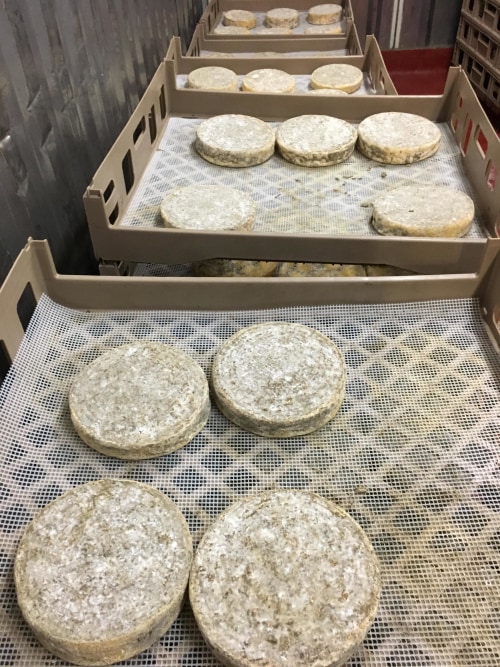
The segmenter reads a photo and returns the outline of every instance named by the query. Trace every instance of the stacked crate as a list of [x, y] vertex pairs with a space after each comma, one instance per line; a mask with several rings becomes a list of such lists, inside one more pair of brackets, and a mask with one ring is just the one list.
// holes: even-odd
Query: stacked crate
[[462, 8], [453, 59], [454, 64], [459, 65], [465, 70], [480, 99], [496, 113], [500, 112], [500, 0], [464, 0]]

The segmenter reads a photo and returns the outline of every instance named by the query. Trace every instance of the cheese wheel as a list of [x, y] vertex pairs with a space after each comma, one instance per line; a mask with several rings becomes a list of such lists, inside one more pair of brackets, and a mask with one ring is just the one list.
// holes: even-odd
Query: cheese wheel
[[275, 138], [273, 130], [264, 122], [254, 117], [237, 114], [227, 114], [212, 117], [201, 122], [196, 131], [195, 149], [206, 160], [219, 166], [236, 167], [249, 167], [263, 163], [273, 155], [275, 146]]
[[189, 597], [198, 627], [218, 660], [231, 667], [338, 667], [345, 663], [362, 642], [376, 615], [381, 589], [380, 565], [371, 543], [362, 528], [341, 507], [313, 493], [295, 490], [274, 490], [243, 498], [226, 509], [207, 530], [195, 554], [189, 582]]
[[78, 434], [89, 446], [106, 455], [124, 459], [134, 460], [160, 456], [184, 446], [202, 429], [207, 420], [210, 409], [208, 383], [202, 368], [183, 351], [163, 344], [139, 341], [112, 349], [104, 353], [77, 375], [69, 390], [69, 406], [72, 422]]
[[316, 263], [286, 262], [282, 262], [277, 271], [277, 275], [281, 277], [347, 277], [366, 276], [366, 271], [362, 265], [322, 263]]
[[203, 277], [267, 277], [273, 275], [279, 263], [275, 261], [240, 260], [216, 258], [207, 260], [194, 262], [192, 267], [196, 276]]
[[230, 10], [223, 12], [223, 24], [226, 26], [235, 26], [250, 29], [254, 28], [256, 25], [256, 19], [255, 14], [249, 11], [245, 10]]
[[330, 24], [335, 23], [341, 20], [343, 10], [341, 5], [335, 4], [320, 4], [310, 8], [307, 15], [307, 21], [312, 24], [317, 25]]
[[39, 512], [25, 530], [15, 556], [14, 575], [18, 602], [24, 618], [42, 645], [61, 659], [80, 665], [108, 665], [128, 658], [145, 650], [160, 638], [174, 622], [180, 610], [187, 585], [192, 559], [192, 545], [189, 530], [183, 515], [171, 500], [154, 488], [134, 481], [106, 479], [92, 482], [74, 488], [52, 502]]
[[287, 119], [278, 128], [276, 134], [276, 142], [282, 156], [288, 161], [300, 166], [317, 167], [337, 164], [345, 160], [353, 153], [356, 142], [357, 134], [356, 129], [346, 121], [324, 115], [305, 115]]
[[428, 119], [415, 114], [400, 112], [383, 112], [365, 118], [358, 126], [358, 148], [366, 156], [376, 161], [388, 164], [407, 164], [423, 160], [436, 153], [440, 145], [441, 135], [437, 126]]
[[415, 272], [408, 270], [403, 269], [395, 266], [387, 265], [365, 265], [366, 274], [368, 277], [395, 276], [414, 275]]
[[471, 198], [464, 193], [447, 186], [432, 184], [413, 184], [390, 190], [381, 195], [374, 201], [372, 223], [374, 228], [382, 235], [438, 237], [460, 237], [465, 235], [470, 229], [474, 216], [474, 204]]
[[295, 91], [295, 80], [293, 76], [283, 71], [275, 69], [258, 69], [250, 72], [243, 78], [242, 85], [242, 90], [251, 92], [272, 93], [290, 93]]
[[258, 435], [280, 438], [310, 433], [322, 426], [335, 416], [343, 400], [345, 387], [345, 365], [341, 354], [332, 341], [318, 331], [302, 325], [283, 322], [272, 322], [248, 327], [236, 333], [221, 346], [213, 362], [211, 381], [215, 399], [222, 413], [229, 419], [244, 429]]
[[304, 29], [304, 34], [309, 35], [329, 35], [340, 34], [344, 32], [341, 24], [335, 24], [331, 25], [326, 25], [310, 26]]
[[169, 193], [163, 200], [160, 207], [161, 216], [165, 226], [178, 229], [221, 230], [250, 230], [255, 222], [256, 206], [252, 198], [244, 192], [230, 187], [216, 184], [198, 184], [176, 188]]
[[264, 20], [265, 27], [279, 27], [296, 28], [299, 24], [299, 13], [297, 10], [289, 8], [275, 8], [266, 12]]
[[321, 88], [317, 89], [309, 90], [306, 93], [315, 95], [336, 96], [349, 96], [346, 92], [341, 90], [330, 88]]
[[275, 26], [276, 27], [264, 27], [254, 31], [254, 34], [265, 35], [274, 35], [278, 34], [287, 35], [293, 34], [293, 30], [291, 28]]
[[233, 25], [219, 25], [213, 30], [214, 34], [219, 35], [230, 35], [249, 34], [249, 29], [241, 26]]
[[215, 67], [204, 67], [193, 70], [188, 74], [186, 87], [196, 89], [220, 91], [233, 91], [238, 90], [238, 77], [233, 71], [227, 68], [214, 66]]
[[336, 89], [350, 93], [359, 89], [363, 81], [363, 71], [357, 67], [346, 64], [328, 64], [320, 67], [314, 70], [311, 75], [311, 85], [313, 89]]

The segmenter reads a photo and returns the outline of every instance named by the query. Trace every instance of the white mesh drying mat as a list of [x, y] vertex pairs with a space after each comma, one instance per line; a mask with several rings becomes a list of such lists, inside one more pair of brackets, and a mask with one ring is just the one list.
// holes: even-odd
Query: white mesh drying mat
[[[295, 82], [295, 93], [307, 93], [313, 90], [310, 85], [311, 79], [311, 75], [293, 75]], [[365, 72], [363, 72], [363, 80], [359, 89], [351, 95], [357, 95], [376, 94], [376, 90], [372, 86], [370, 76]], [[177, 88], [185, 88], [188, 76], [185, 74], [181, 74], [176, 76], [176, 82]], [[241, 87], [244, 75], [238, 75], [238, 87], [241, 91]]]
[[347, 49], [335, 49], [337, 50], [323, 51], [306, 51], [284, 52], [262, 52], [258, 51], [237, 53], [231, 52], [224, 52], [213, 50], [201, 50], [198, 57], [240, 57], [244, 58], [271, 57], [311, 57], [315, 56], [322, 57], [329, 57], [351, 55]]
[[[247, 33], [237, 35], [238, 39], [246, 36], [251, 37], [259, 36], [259, 31], [263, 30], [267, 27], [264, 23], [266, 12], [252, 12], [255, 16], [256, 20], [256, 24], [255, 28], [249, 29]], [[318, 33], [307, 35], [307, 37], [338, 37], [346, 34], [346, 23], [344, 17], [341, 20], [333, 24], [328, 24], [328, 26], [337, 31], [329, 35], [324, 33]], [[324, 26], [315, 26], [307, 21], [307, 11], [299, 11], [299, 22], [297, 27], [292, 29], [292, 35], [305, 35], [306, 28], [321, 28]], [[215, 28], [224, 25], [223, 20], [223, 13], [221, 13], [214, 27], [214, 30], [209, 33], [212, 38]], [[229, 39], [235, 35], [227, 34], [222, 36]], [[271, 34], [267, 37], [276, 37]]]
[[370, 223], [373, 200], [386, 190], [413, 183], [447, 185], [466, 192], [475, 202], [476, 215], [468, 237], [485, 237], [484, 222], [473, 190], [464, 172], [460, 150], [447, 124], [438, 124], [443, 139], [437, 155], [417, 163], [399, 166], [381, 164], [368, 159], [356, 150], [346, 162], [330, 167], [310, 168], [293, 165], [284, 160], [277, 152], [264, 164], [246, 168], [228, 168], [210, 164], [197, 154], [193, 145], [197, 127], [202, 121], [198, 119], [170, 118], [159, 145], [146, 169], [121, 223], [125, 226], [162, 226], [159, 210], [162, 199], [172, 189], [186, 185], [204, 183], [220, 183], [247, 192], [256, 201], [257, 213], [253, 232], [267, 232], [327, 234], [331, 236], [348, 235], [378, 235]]
[[[336, 306], [244, 312], [86, 312], [64, 308], [44, 296], [38, 306], [11, 370], [0, 391], [1, 453], [1, 608], [0, 663], [4, 665], [61, 665], [36, 643], [17, 610], [11, 564], [22, 530], [35, 512], [70, 487], [101, 477], [127, 478], [150, 483], [172, 497], [186, 516], [196, 545], [207, 526], [228, 505], [245, 494], [275, 487], [309, 489], [339, 503], [359, 521], [372, 541], [382, 563], [383, 592], [377, 617], [360, 651], [348, 662], [349, 666], [485, 666], [500, 665], [500, 407], [499, 388], [500, 362], [481, 323], [479, 305], [474, 299], [378, 306]], [[336, 419], [310, 436], [275, 440], [254, 436], [233, 425], [213, 407], [207, 424], [189, 445], [170, 455], [142, 462], [126, 462], [102, 456], [81, 442], [71, 426], [67, 404], [68, 389], [74, 375], [106, 349], [142, 338], [179, 346], [197, 360], [208, 374], [214, 352], [236, 329], [253, 323], [274, 320], [301, 322], [325, 333], [339, 346], [347, 365], [346, 397]], [[218, 664], [201, 640], [187, 602], [178, 621], [156, 645], [126, 665], [207, 666]]]

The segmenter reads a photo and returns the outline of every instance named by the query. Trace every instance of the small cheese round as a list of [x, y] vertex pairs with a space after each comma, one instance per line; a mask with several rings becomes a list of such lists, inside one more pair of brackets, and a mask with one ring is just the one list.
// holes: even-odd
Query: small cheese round
[[256, 18], [255, 14], [249, 11], [245, 10], [230, 10], [223, 12], [223, 22], [225, 26], [235, 26], [250, 29], [254, 28], [256, 25]]
[[233, 91], [238, 90], [238, 77], [233, 71], [227, 68], [214, 66], [194, 69], [188, 74], [186, 87], [194, 89], [220, 91]]
[[295, 490], [274, 490], [241, 499], [225, 510], [207, 530], [195, 554], [189, 582], [189, 597], [198, 628], [218, 660], [231, 667], [338, 667], [344, 664], [360, 645], [376, 616], [381, 588], [380, 564], [369, 539], [358, 523], [339, 506], [316, 494]]
[[317, 89], [309, 90], [306, 93], [315, 95], [336, 96], [348, 96], [349, 94], [344, 91], [336, 89], [330, 88], [321, 88]]
[[175, 188], [162, 200], [160, 211], [163, 222], [166, 227], [181, 229], [219, 230], [246, 230], [251, 229], [254, 223], [256, 214], [256, 206], [254, 200], [246, 193], [231, 187], [217, 184], [198, 184]]
[[474, 216], [474, 203], [468, 195], [451, 187], [433, 184], [413, 184], [390, 190], [381, 195], [374, 201], [372, 223], [374, 227], [381, 235], [438, 237], [460, 237], [465, 235], [470, 229]]
[[254, 34], [265, 35], [277, 35], [275, 34], [288, 35], [293, 34], [293, 30], [291, 28], [275, 26], [276, 27], [264, 27], [254, 31]]
[[69, 395], [70, 415], [75, 429], [84, 442], [101, 453], [123, 459], [135, 460], [159, 456], [173, 451], [187, 444], [204, 426], [208, 418], [210, 407], [208, 383], [202, 368], [184, 352], [174, 347], [157, 343], [140, 341], [108, 350], [96, 359], [77, 375], [70, 388]]
[[418, 115], [402, 112], [383, 112], [365, 118], [358, 126], [358, 148], [365, 156], [376, 161], [388, 164], [407, 164], [423, 160], [436, 153], [440, 145], [441, 135], [437, 126], [429, 120]]
[[295, 91], [295, 80], [293, 76], [283, 71], [275, 69], [260, 69], [252, 71], [245, 75], [242, 82], [242, 91], [266, 93], [290, 93]]
[[311, 85], [313, 89], [336, 89], [351, 93], [359, 89], [363, 81], [363, 71], [357, 67], [346, 64], [328, 64], [320, 67], [314, 70], [311, 75]]
[[345, 160], [353, 153], [357, 137], [357, 131], [349, 122], [326, 115], [305, 115], [287, 119], [278, 128], [276, 134], [276, 141], [280, 152], [285, 159], [297, 165], [311, 167], [336, 165]]
[[273, 130], [264, 122], [254, 117], [238, 114], [226, 114], [215, 116], [201, 122], [196, 131], [195, 149], [206, 160], [219, 166], [236, 167], [249, 167], [263, 163], [274, 154], [275, 144], [275, 138]]
[[297, 262], [282, 262], [277, 271], [277, 275], [281, 277], [354, 277], [366, 276], [366, 271], [362, 265], [344, 264]]
[[343, 31], [341, 24], [335, 24], [331, 25], [325, 25], [311, 26], [304, 29], [304, 34], [309, 35], [328, 35], [341, 34]]
[[215, 258], [192, 263], [195, 275], [202, 277], [267, 277], [273, 275], [278, 265], [277, 261], [268, 261], [246, 260]]
[[249, 34], [249, 29], [241, 26], [233, 25], [219, 25], [213, 30], [214, 34], [219, 35], [232, 35]]
[[188, 527], [182, 514], [172, 501], [153, 487], [133, 481], [104, 479], [78, 486], [56, 499], [39, 512], [25, 530], [15, 557], [14, 574], [17, 597], [22, 614], [41, 644], [61, 659], [80, 665], [108, 665], [136, 655], [155, 643], [170, 627], [179, 613], [187, 586], [192, 559], [192, 543]]
[[335, 4], [320, 4], [310, 8], [307, 15], [307, 21], [312, 24], [317, 25], [330, 24], [338, 22], [341, 20], [343, 10], [341, 5]]
[[266, 12], [264, 20], [265, 27], [279, 27], [296, 28], [299, 24], [299, 13], [297, 10], [289, 8], [275, 8]]
[[345, 365], [341, 353], [331, 340], [319, 332], [303, 325], [283, 322], [270, 322], [241, 329], [223, 344], [216, 355], [213, 363], [211, 381], [216, 402], [223, 414], [242, 428], [258, 435], [280, 438], [310, 433], [322, 426], [335, 416], [343, 400], [345, 388]]

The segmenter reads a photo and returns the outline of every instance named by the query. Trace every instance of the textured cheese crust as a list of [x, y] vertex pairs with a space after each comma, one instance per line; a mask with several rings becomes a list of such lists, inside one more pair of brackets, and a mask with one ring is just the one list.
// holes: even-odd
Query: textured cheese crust
[[230, 506], [205, 533], [194, 557], [189, 584], [189, 595], [195, 618], [206, 641], [221, 662], [232, 667], [338, 667], [344, 664], [363, 640], [376, 615], [381, 587], [380, 569], [378, 559], [368, 538], [362, 529], [342, 508], [315, 494], [294, 490], [276, 490], [245, 498]]
[[244, 10], [230, 10], [223, 13], [223, 22], [225, 26], [235, 26], [250, 29], [254, 28], [256, 25], [256, 17], [252, 12]]
[[243, 78], [242, 85], [242, 90], [251, 92], [274, 93], [292, 93], [295, 89], [295, 81], [294, 77], [283, 71], [275, 69], [261, 69], [251, 71]]
[[234, 91], [238, 89], [238, 77], [233, 71], [227, 68], [214, 66], [216, 67], [204, 67], [195, 69], [188, 74], [186, 87], [196, 89], [200, 89], [220, 91]]
[[331, 88], [318, 88], [320, 89], [308, 90], [306, 93], [316, 95], [337, 96], [346, 96], [349, 94], [344, 91]]
[[413, 114], [401, 112], [385, 112], [370, 116], [362, 121], [358, 127], [358, 148], [364, 155], [376, 161], [389, 164], [407, 164], [423, 160], [433, 155], [438, 150], [441, 138], [440, 131], [434, 123], [423, 117]]
[[263, 163], [274, 154], [275, 144], [275, 138], [274, 133], [265, 122], [253, 117], [239, 114], [226, 114], [212, 117], [204, 121], [198, 126], [196, 134], [195, 147], [197, 151], [203, 158], [212, 163], [220, 166], [237, 167], [249, 167]]
[[359, 89], [363, 81], [363, 71], [354, 66], [345, 64], [331, 64], [322, 66], [314, 70], [311, 75], [311, 86], [315, 89], [336, 89], [351, 93]]
[[342, 264], [320, 263], [282, 262], [278, 269], [277, 275], [281, 277], [304, 277], [308, 276], [315, 277], [345, 277], [366, 276], [366, 271], [362, 265]]
[[342, 17], [342, 6], [337, 4], [322, 4], [311, 7], [308, 12], [307, 21], [310, 23], [315, 25], [330, 24], [340, 21]]
[[199, 184], [177, 188], [171, 191], [163, 200], [160, 207], [161, 216], [165, 226], [178, 229], [233, 230], [246, 230], [251, 229], [254, 223], [256, 214], [256, 205], [252, 198], [244, 192], [230, 187], [216, 184]]
[[233, 25], [219, 25], [213, 30], [214, 34], [219, 35], [247, 34], [249, 34], [249, 29], [241, 26]]
[[160, 456], [184, 446], [201, 430], [208, 419], [210, 404], [207, 380], [201, 367], [183, 351], [167, 345], [147, 342], [137, 342], [115, 348], [103, 354], [77, 375], [69, 391], [69, 405], [72, 422], [78, 434], [89, 446], [106, 455], [124, 459], [134, 460]]
[[280, 152], [285, 159], [297, 165], [310, 167], [334, 165], [344, 161], [353, 153], [357, 137], [356, 129], [346, 121], [324, 115], [304, 115], [288, 119], [279, 126], [276, 133], [276, 141]]
[[267, 27], [261, 28], [255, 31], [254, 34], [268, 35], [281, 34], [289, 34], [287, 35], [293, 34], [293, 30], [291, 28], [275, 26], [276, 27]]
[[192, 263], [195, 275], [203, 277], [267, 277], [273, 275], [279, 263], [275, 261], [241, 260], [237, 260], [216, 258]]
[[449, 186], [431, 185], [409, 185], [393, 189], [378, 197], [373, 204], [372, 224], [380, 234], [403, 236], [447, 237], [460, 237], [465, 235], [470, 229], [474, 216], [474, 203], [468, 195]]
[[414, 275], [415, 272], [408, 270], [402, 269], [398, 267], [389, 265], [365, 265], [366, 275], [370, 277], [389, 276], [395, 276]]
[[299, 24], [299, 13], [297, 10], [289, 8], [275, 8], [266, 12], [264, 23], [266, 27], [279, 27], [296, 28]]
[[225, 416], [245, 430], [268, 437], [288, 437], [309, 433], [319, 428], [335, 416], [343, 400], [345, 387], [345, 365], [341, 354], [332, 341], [318, 331], [302, 325], [279, 322], [272, 322], [248, 327], [239, 331], [224, 343], [216, 355], [213, 363], [211, 381], [216, 402]]
[[309, 35], [318, 35], [320, 34], [325, 35], [341, 34], [343, 31], [341, 24], [335, 24], [331, 25], [325, 25], [311, 26], [304, 29], [304, 34]]
[[38, 639], [49, 650], [64, 660], [81, 665], [107, 665], [133, 656], [148, 648], [166, 632], [178, 615], [187, 585], [192, 558], [192, 545], [189, 530], [183, 515], [171, 500], [152, 487], [137, 482], [121, 480], [100, 480], [74, 488], [45, 507], [27, 527], [20, 542], [15, 560], [14, 573], [18, 602], [24, 617]]

